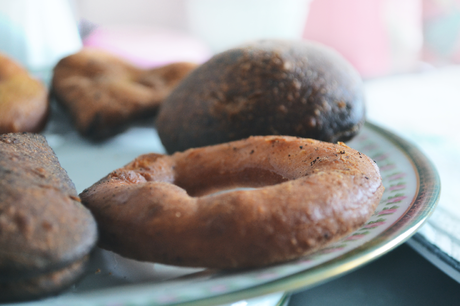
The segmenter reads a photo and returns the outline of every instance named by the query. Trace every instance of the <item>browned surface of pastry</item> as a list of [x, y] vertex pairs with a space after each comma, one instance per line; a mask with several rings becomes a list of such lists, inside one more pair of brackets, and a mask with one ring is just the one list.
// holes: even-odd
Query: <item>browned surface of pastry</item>
[[100, 50], [92, 49], [84, 49], [79, 52], [62, 59], [55, 68], [52, 83], [52, 92], [58, 101], [69, 111], [78, 130], [83, 136], [96, 140], [103, 139], [116, 134], [126, 129], [128, 125], [137, 120], [155, 115], [160, 104], [181, 79], [197, 66], [191, 63], [175, 63], [162, 67], [149, 70], [142, 70], [112, 55]]
[[42, 130], [46, 124], [49, 108], [48, 97], [48, 93], [43, 84], [29, 75], [28, 72], [12, 60], [4, 55], [0, 54], [0, 134], [12, 132], [38, 132]]
[[[141, 156], [126, 166], [113, 172], [80, 194], [82, 201], [92, 212], [98, 222], [101, 237], [99, 245], [129, 258], [175, 265], [217, 268], [237, 268], [261, 266], [294, 259], [312, 252], [351, 233], [366, 222], [377, 206], [384, 190], [377, 165], [370, 158], [342, 144], [332, 144], [309, 139], [277, 136], [259, 136], [237, 141], [168, 155], [150, 154]], [[252, 187], [257, 189], [232, 191], [221, 193], [212, 192], [236, 187]]]
[[43, 136], [36, 134], [22, 133], [0, 134], [0, 283], [16, 282], [59, 270], [81, 259], [88, 254], [96, 243], [97, 235], [97, 229], [95, 221], [89, 210], [82, 205], [73, 184], [65, 171], [60, 165], [57, 158]]
[[168, 152], [182, 151], [186, 149], [236, 140], [255, 135], [286, 135], [310, 138], [331, 142], [344, 141], [354, 137], [364, 122], [365, 108], [361, 78], [354, 68], [343, 59], [338, 53], [324, 46], [308, 42], [273, 41], [267, 40], [232, 49], [217, 55], [199, 67], [183, 80], [162, 105], [156, 123], [161, 140]]
[[87, 256], [59, 270], [28, 278], [7, 282], [0, 281], [0, 301], [3, 302], [22, 301], [35, 299], [41, 297], [58, 293], [64, 289], [70, 287], [78, 279], [83, 276], [89, 256]]

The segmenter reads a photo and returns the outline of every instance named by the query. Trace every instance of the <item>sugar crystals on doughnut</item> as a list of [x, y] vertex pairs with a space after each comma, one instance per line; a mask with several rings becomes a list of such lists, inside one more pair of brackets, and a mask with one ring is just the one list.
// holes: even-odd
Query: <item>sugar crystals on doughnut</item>
[[[333, 144], [310, 139], [283, 136], [257, 136], [243, 140], [179, 152], [172, 155], [148, 154], [139, 157], [124, 167], [114, 171], [81, 193], [82, 203], [89, 208], [97, 220], [100, 232], [100, 246], [129, 258], [175, 265], [217, 268], [241, 268], [262, 266], [294, 259], [315, 251], [351, 233], [364, 224], [373, 213], [380, 200], [384, 189], [378, 167], [370, 158], [342, 144]], [[214, 192], [237, 187], [253, 187], [253, 190], [234, 190], [224, 193]]]
[[365, 105], [361, 78], [355, 69], [341, 56], [333, 50], [320, 44], [304, 41], [287, 41], [265, 40], [252, 43], [220, 53], [199, 67], [180, 83], [162, 105], [156, 123], [157, 129], [162, 142], [169, 153], [186, 149], [236, 140], [255, 135], [286, 135], [310, 138], [331, 142], [345, 141], [357, 134], [365, 119]]

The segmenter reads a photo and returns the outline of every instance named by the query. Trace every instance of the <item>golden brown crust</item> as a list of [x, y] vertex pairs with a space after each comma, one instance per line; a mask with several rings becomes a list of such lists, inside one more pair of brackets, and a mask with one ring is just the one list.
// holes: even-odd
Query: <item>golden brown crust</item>
[[46, 124], [49, 110], [48, 93], [43, 84], [29, 75], [28, 72], [12, 60], [0, 53], [0, 134], [14, 132], [40, 132]]
[[[342, 144], [331, 144], [308, 139], [277, 136], [255, 137], [224, 144], [189, 150], [169, 156], [154, 154], [141, 156], [123, 168], [117, 170], [81, 193], [82, 203], [90, 209], [98, 222], [101, 235], [100, 246], [134, 259], [177, 265], [219, 268], [254, 267], [293, 259], [312, 252], [354, 231], [370, 217], [379, 202], [384, 189], [377, 165], [366, 156]], [[253, 187], [258, 189], [233, 191], [211, 195], [213, 191], [236, 187]]]
[[318, 44], [305, 41], [301, 42], [264, 40], [229, 50], [215, 56], [195, 70], [179, 84], [162, 104], [156, 122], [157, 129], [162, 142], [168, 152], [182, 151], [191, 148], [237, 140], [256, 135], [288, 135], [333, 142], [350, 140], [360, 130], [365, 118], [365, 105], [362, 81], [355, 69], [334, 50]]
[[163, 99], [167, 96], [175, 85], [197, 65], [190, 63], [175, 63], [163, 67], [147, 70], [143, 70], [133, 66], [117, 57], [100, 50], [92, 49], [84, 49], [63, 59], [55, 66], [52, 84], [52, 93], [63, 106], [69, 111], [78, 130], [83, 136], [98, 140], [114, 135], [124, 129], [131, 123], [136, 120], [154, 115]]
[[8, 282], [36, 276], [49, 271], [55, 271], [87, 255], [96, 243], [97, 235], [97, 230], [95, 221], [91, 214], [81, 203], [74, 186], [66, 172], [60, 165], [54, 153], [43, 136], [37, 134], [21, 133], [0, 135], [0, 282]]

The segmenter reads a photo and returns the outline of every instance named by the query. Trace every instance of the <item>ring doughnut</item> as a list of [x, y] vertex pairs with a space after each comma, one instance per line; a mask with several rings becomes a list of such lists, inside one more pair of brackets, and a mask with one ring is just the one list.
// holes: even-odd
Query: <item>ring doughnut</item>
[[[129, 258], [175, 265], [216, 268], [241, 268], [261, 266], [294, 259], [312, 252], [351, 233], [365, 223], [374, 211], [382, 195], [384, 189], [377, 165], [368, 157], [342, 143], [334, 144], [308, 139], [285, 136], [257, 136], [242, 140], [218, 145], [192, 149], [170, 155], [151, 154], [142, 155], [124, 167], [114, 171], [81, 193], [82, 203], [89, 208], [98, 222], [100, 233], [99, 246]], [[251, 187], [256, 189], [213, 193], [237, 187]]]

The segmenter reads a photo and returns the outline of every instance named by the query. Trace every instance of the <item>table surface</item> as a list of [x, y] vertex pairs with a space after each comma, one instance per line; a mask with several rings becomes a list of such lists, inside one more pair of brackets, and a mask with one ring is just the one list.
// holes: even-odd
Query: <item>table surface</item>
[[401, 305], [408, 306], [415, 305], [419, 306], [428, 305], [460, 305], [460, 283], [449, 277], [405, 243], [394, 250], [367, 265], [336, 279], [310, 289], [296, 292], [292, 294], [288, 306], [299, 306], [303, 305], [316, 306], [326, 305], [331, 306], [338, 305], [343, 306], [352, 305], [356, 306], [365, 305], [377, 306], [382, 305], [389, 305], [396, 306]]

